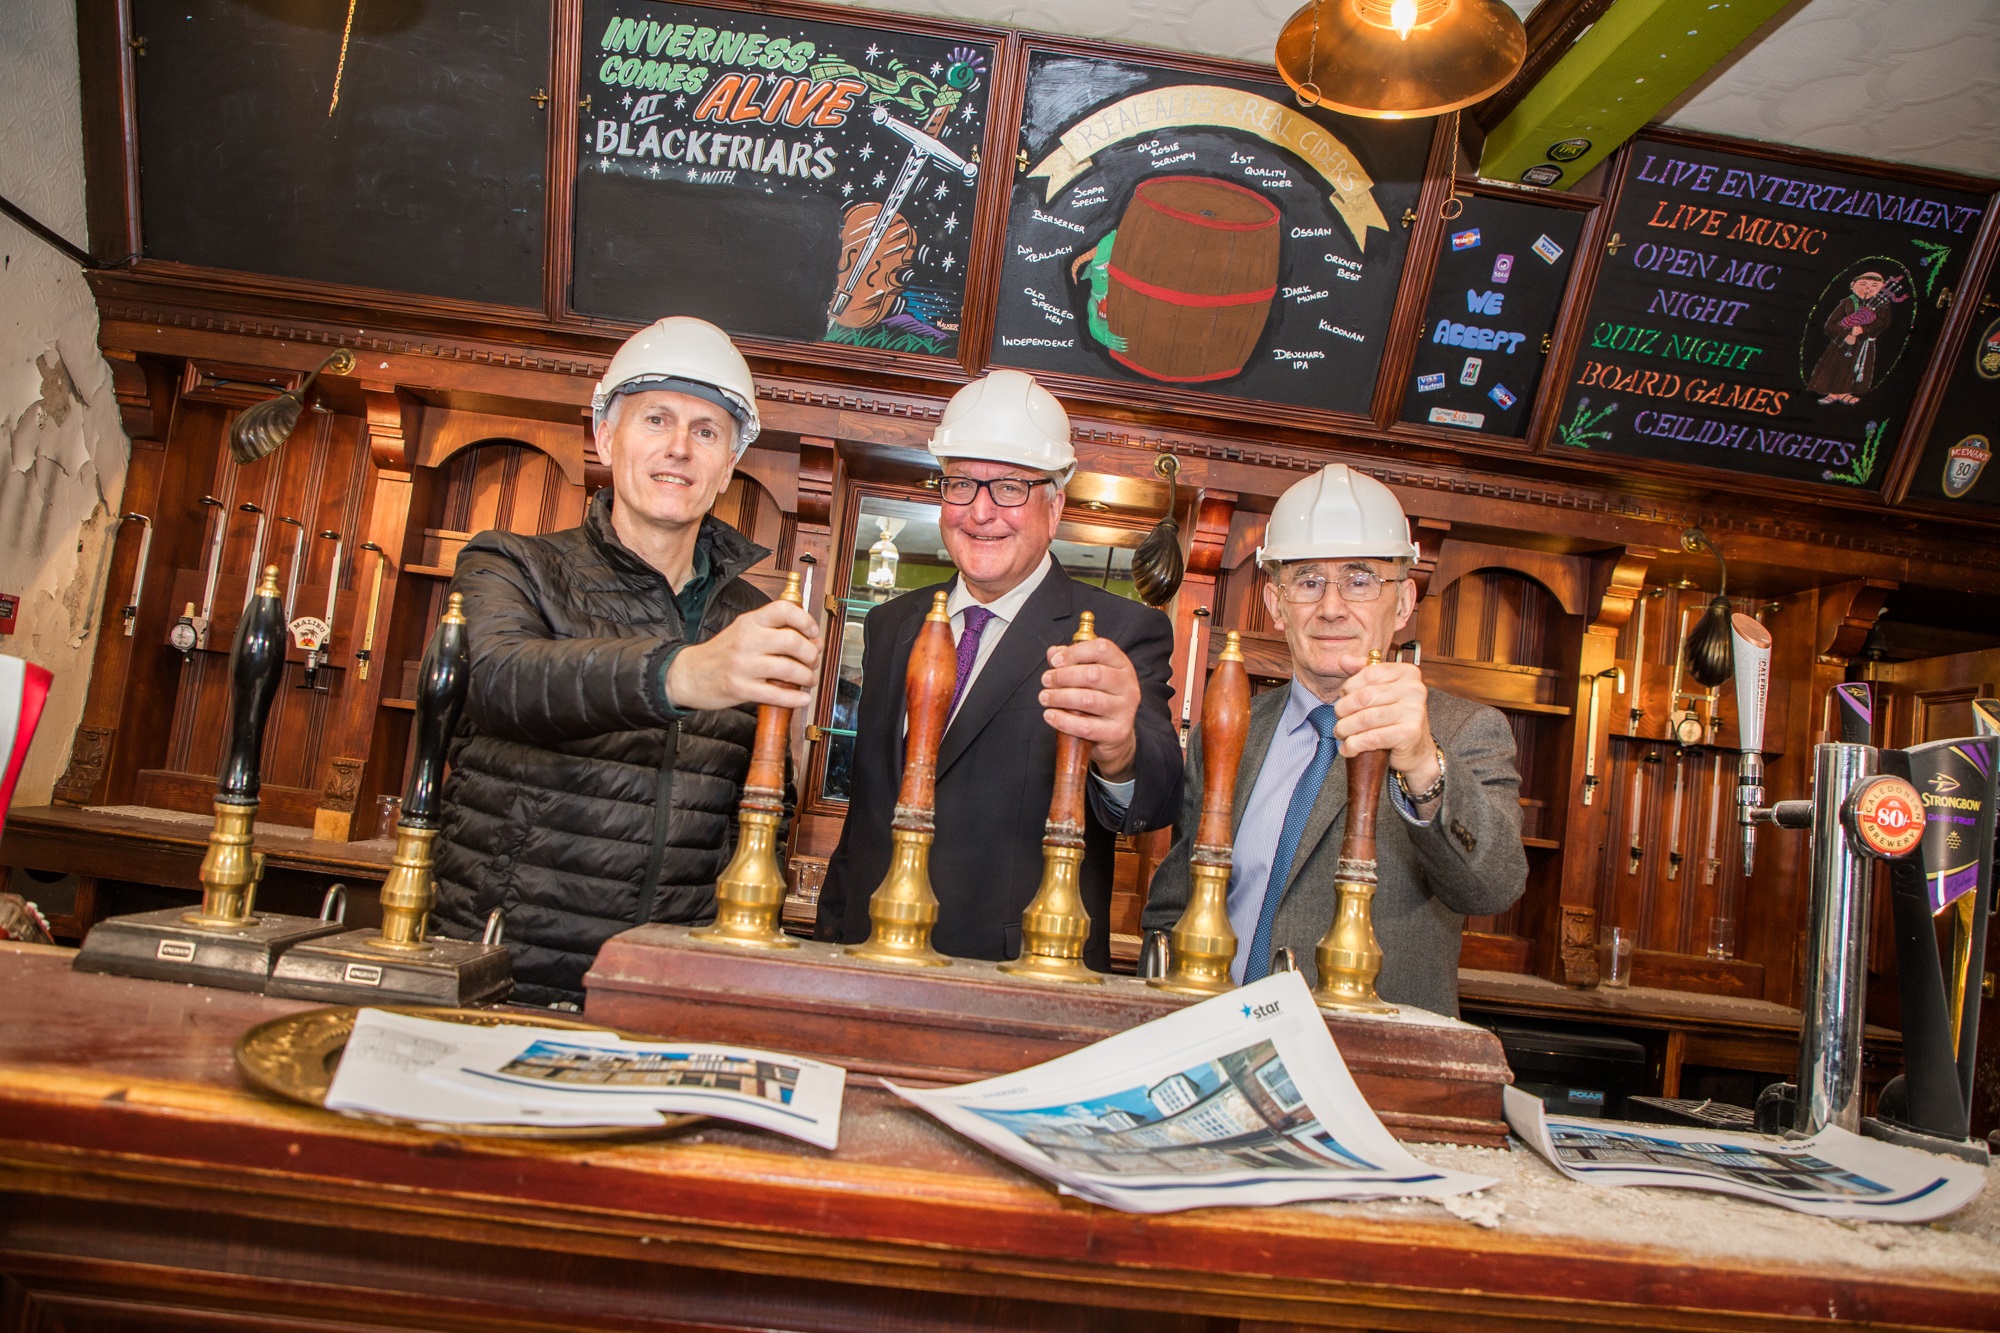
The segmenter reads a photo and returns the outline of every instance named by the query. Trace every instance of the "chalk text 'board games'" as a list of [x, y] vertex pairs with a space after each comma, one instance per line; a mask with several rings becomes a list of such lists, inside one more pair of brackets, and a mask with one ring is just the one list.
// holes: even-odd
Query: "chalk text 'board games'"
[[1511, 438], [1524, 435], [1547, 358], [1544, 340], [1553, 331], [1572, 269], [1585, 213], [1522, 201], [1463, 195], [1463, 211], [1447, 225], [1401, 413], [1405, 423], [1447, 426]]
[[1943, 307], [1973, 245], [1986, 201], [1970, 193], [1641, 137], [1628, 158], [1613, 229], [1552, 444], [1811, 482], [1878, 490], [1945, 314]]
[[580, 87], [591, 103], [580, 119], [573, 304], [581, 312], [640, 321], [677, 313], [703, 317], [734, 333], [950, 356], [957, 351], [993, 56], [992, 47], [877, 28], [635, 0], [585, 0]]
[[1283, 86], [1129, 62], [1035, 50], [1031, 55], [991, 360], [998, 364], [1356, 413], [1367, 412], [1408, 244], [1402, 214], [1416, 201], [1432, 131], [1431, 121], [1375, 122], [1301, 111]]

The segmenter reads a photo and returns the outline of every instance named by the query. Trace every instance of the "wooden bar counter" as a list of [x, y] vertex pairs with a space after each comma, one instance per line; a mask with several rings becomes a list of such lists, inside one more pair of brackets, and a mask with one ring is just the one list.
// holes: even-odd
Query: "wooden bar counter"
[[2000, 1188], [1937, 1227], [1838, 1224], [1712, 1196], [1574, 1186], [1523, 1151], [1424, 1146], [1431, 1160], [1500, 1177], [1499, 1186], [1454, 1208], [1394, 1201], [1132, 1217], [1073, 1201], [967, 1145], [864, 1079], [852, 1083], [838, 1153], [709, 1122], [655, 1141], [564, 1143], [464, 1138], [385, 1127], [271, 1100], [241, 1083], [230, 1059], [235, 1038], [254, 1023], [300, 1006], [263, 997], [74, 973], [62, 949], [0, 944], [0, 1330], [304, 1329], [1275, 1330], [1294, 1327], [1777, 1329], [1813, 1322], [1887, 1328], [2000, 1328]]

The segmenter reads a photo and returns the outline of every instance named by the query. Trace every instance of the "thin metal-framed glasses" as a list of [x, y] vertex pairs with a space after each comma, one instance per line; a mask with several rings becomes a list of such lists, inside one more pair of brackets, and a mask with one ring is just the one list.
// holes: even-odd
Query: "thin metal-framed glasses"
[[1365, 568], [1348, 568], [1331, 576], [1315, 573], [1306, 573], [1278, 582], [1277, 586], [1283, 600], [1291, 604], [1307, 605], [1320, 603], [1330, 587], [1337, 592], [1342, 601], [1352, 604], [1371, 602], [1379, 598], [1385, 585], [1405, 582], [1408, 576], [1386, 579]]
[[1006, 508], [1020, 507], [1027, 502], [1035, 487], [1054, 484], [1051, 479], [1000, 478], [991, 480], [981, 480], [960, 476], [948, 476], [937, 480], [936, 489], [943, 502], [956, 506], [972, 505], [980, 489], [985, 489], [995, 506]]

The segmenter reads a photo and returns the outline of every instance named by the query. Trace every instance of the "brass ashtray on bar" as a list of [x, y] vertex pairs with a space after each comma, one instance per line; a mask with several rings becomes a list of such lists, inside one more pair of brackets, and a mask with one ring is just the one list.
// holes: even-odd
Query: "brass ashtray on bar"
[[[252, 1027], [237, 1043], [234, 1054], [238, 1069], [255, 1087], [282, 1098], [322, 1109], [360, 1010], [357, 1006], [305, 1010]], [[460, 1136], [548, 1139], [616, 1139], [654, 1137], [707, 1118], [692, 1114], [665, 1114], [661, 1126], [600, 1126], [501, 1125], [419, 1121], [343, 1109], [340, 1114], [367, 1121]], [[484, 1027], [519, 1026], [600, 1033], [650, 1040], [595, 1024], [544, 1014], [516, 1014], [474, 1009], [380, 1006], [384, 1012], [433, 1021]]]

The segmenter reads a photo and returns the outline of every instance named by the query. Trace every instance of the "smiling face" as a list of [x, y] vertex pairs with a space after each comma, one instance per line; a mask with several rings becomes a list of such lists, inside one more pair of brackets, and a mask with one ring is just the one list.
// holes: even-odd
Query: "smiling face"
[[1880, 279], [1862, 278], [1851, 283], [1851, 290], [1857, 298], [1863, 301], [1871, 300], [1882, 291], [1884, 284]]
[[[1285, 563], [1264, 586], [1265, 605], [1272, 620], [1283, 629], [1298, 677], [1324, 699], [1347, 678], [1338, 663], [1342, 657], [1364, 657], [1373, 649], [1387, 655], [1398, 634], [1410, 620], [1416, 601], [1415, 585], [1406, 578], [1391, 584], [1403, 574], [1396, 561], [1372, 560], [1310, 560]], [[1346, 571], [1365, 568], [1385, 581], [1378, 597], [1372, 601], [1350, 604], [1333, 585]], [[1285, 601], [1280, 587], [1310, 573], [1330, 581], [1319, 602], [1302, 604]]]
[[[980, 489], [971, 505], [941, 505], [940, 525], [944, 544], [968, 589], [983, 602], [990, 602], [1017, 585], [1037, 568], [1054, 537], [1063, 507], [1062, 493], [1053, 486], [1035, 486], [1026, 503], [1016, 508], [997, 507], [986, 489]], [[948, 459], [943, 464], [944, 474], [986, 481], [1008, 478], [1035, 481], [1048, 479], [1048, 474], [1015, 465], [968, 459]]]
[[626, 395], [614, 401], [599, 439], [599, 450], [611, 472], [616, 505], [623, 519], [669, 532], [697, 525], [729, 483], [735, 460], [736, 424], [727, 412], [703, 399], [672, 391], [652, 390]]

